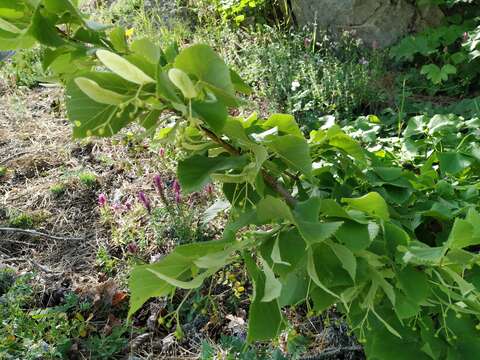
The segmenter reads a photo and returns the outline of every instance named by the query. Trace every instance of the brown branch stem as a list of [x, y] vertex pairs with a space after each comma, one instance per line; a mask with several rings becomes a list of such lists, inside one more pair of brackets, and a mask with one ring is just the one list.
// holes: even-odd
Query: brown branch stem
[[[264, 180], [271, 188], [284, 198], [284, 199], [289, 205], [293, 207], [296, 205], [297, 201], [273, 176], [269, 174], [266, 170], [262, 169], [261, 173]], [[213, 141], [221, 146], [228, 152], [232, 155], [237, 156], [241, 155], [241, 152], [230, 144], [219, 137], [214, 133], [210, 130], [200, 125], [201, 130]]]

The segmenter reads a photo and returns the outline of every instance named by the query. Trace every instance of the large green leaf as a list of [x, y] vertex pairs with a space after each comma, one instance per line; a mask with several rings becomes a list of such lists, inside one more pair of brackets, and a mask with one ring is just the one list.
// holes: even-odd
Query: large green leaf
[[250, 307], [249, 313], [248, 332], [247, 339], [249, 342], [256, 341], [270, 340], [279, 335], [284, 326], [283, 317], [277, 300], [273, 300], [269, 302], [263, 302], [265, 286], [265, 276], [263, 273], [257, 266], [250, 254], [244, 253], [244, 258], [248, 273], [253, 282], [254, 289], [253, 298]]
[[293, 223], [294, 221], [291, 210], [285, 202], [281, 199], [268, 195], [257, 204], [257, 212], [259, 220], [266, 222], [273, 220], [288, 220]]
[[184, 72], [179, 69], [173, 68], [169, 70], [168, 75], [171, 82], [182, 92], [183, 96], [187, 99], [192, 99], [198, 96], [198, 92], [189, 76]]
[[193, 75], [206, 87], [215, 94], [215, 96], [227, 105], [231, 106], [236, 105], [235, 93], [230, 74], [230, 70], [223, 61], [208, 45], [198, 44], [183, 49], [174, 61], [174, 67], [182, 70], [188, 74]]
[[296, 136], [300, 138], [304, 138], [303, 134], [300, 129], [293, 116], [286, 114], [273, 114], [261, 125], [265, 128], [268, 129], [276, 127], [280, 133], [288, 134]]
[[[368, 248], [374, 239], [378, 231], [374, 231], [373, 227], [379, 227], [375, 223], [367, 224], [360, 224], [353, 221], [348, 220], [343, 222], [343, 224], [336, 232], [334, 236], [353, 252], [363, 250]], [[370, 232], [369, 228], [373, 229]]]
[[226, 106], [222, 102], [216, 101], [192, 101], [192, 108], [194, 115], [202, 120], [213, 130], [217, 132], [222, 130], [228, 116], [228, 111]]
[[[230, 246], [230, 242], [220, 241], [210, 241], [210, 242], [190, 244], [177, 247], [174, 251], [157, 263], [147, 265], [135, 266], [130, 277], [129, 286], [131, 293], [129, 316], [133, 315], [147, 300], [153, 297], [165, 296], [175, 289], [172, 279], [182, 282], [186, 281], [193, 276], [192, 270], [193, 262], [209, 254], [217, 253], [222, 251], [228, 246]], [[163, 278], [158, 277], [158, 274], [162, 274]]]
[[267, 138], [266, 145], [273, 151], [290, 167], [295, 170], [299, 171], [308, 176], [311, 176], [312, 168], [312, 161], [309, 147], [305, 139], [299, 137], [294, 135], [286, 135], [282, 136], [272, 136]]
[[348, 272], [353, 281], [355, 281], [356, 276], [357, 262], [355, 257], [353, 253], [346, 247], [340, 244], [332, 242], [328, 242], [330, 247], [342, 264], [343, 268]]
[[195, 155], [179, 162], [177, 172], [178, 177], [183, 190], [188, 193], [202, 190], [203, 187], [211, 181], [210, 175], [214, 174], [216, 172], [235, 169], [240, 169], [244, 167], [247, 161], [246, 156], [216, 157], [210, 157], [199, 155]]
[[443, 152], [437, 154], [440, 164], [440, 168], [443, 174], [451, 174], [455, 175], [459, 173], [472, 165], [474, 161], [474, 159], [470, 157], [455, 151], [456, 152]]
[[[71, 80], [67, 85], [67, 111], [69, 119], [73, 122], [74, 126], [73, 131], [74, 137], [79, 138], [95, 135], [96, 136], [110, 136], [116, 133], [134, 119], [129, 114], [135, 109], [130, 105], [123, 109], [116, 105], [103, 104], [96, 101], [79, 88], [75, 81]], [[124, 80], [114, 74], [110, 73], [88, 72], [90, 73], [82, 73], [81, 77], [95, 82], [102, 88], [124, 96], [129, 86]]]
[[377, 218], [388, 221], [390, 217], [388, 207], [384, 199], [377, 192], [372, 192], [358, 198], [342, 198], [342, 202], [346, 203], [353, 209], [362, 211], [371, 216]]
[[430, 287], [429, 280], [426, 274], [423, 272], [410, 266], [408, 266], [397, 274], [398, 284], [408, 298], [412, 301], [417, 304], [421, 304], [427, 299], [430, 292]]

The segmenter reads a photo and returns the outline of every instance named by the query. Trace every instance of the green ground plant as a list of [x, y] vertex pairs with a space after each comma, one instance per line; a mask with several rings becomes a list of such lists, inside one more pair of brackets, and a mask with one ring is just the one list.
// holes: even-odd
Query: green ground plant
[[[278, 337], [289, 325], [281, 309], [302, 304], [320, 314], [336, 303], [371, 359], [475, 359], [479, 350], [480, 290], [478, 283], [480, 234], [476, 225], [480, 220], [478, 191], [480, 158], [475, 138], [478, 128], [478, 119], [467, 120], [445, 116], [414, 118], [391, 128], [377, 128], [373, 117], [367, 119], [360, 131], [383, 131], [389, 147], [367, 146], [361, 136], [358, 142], [330, 118], [325, 119], [321, 127], [305, 136], [292, 115], [276, 114], [266, 117], [228, 115], [241, 105], [236, 93], [250, 94], [251, 90], [208, 45], [197, 44], [180, 49], [176, 46], [158, 47], [146, 38], [128, 42], [98, 25], [87, 22], [69, 0], [44, 0], [35, 5], [28, 1], [0, 7], [23, 14], [20, 20], [6, 17], [6, 34], [0, 32], [0, 46], [6, 48], [27, 47], [39, 42], [52, 48], [52, 54], [71, 56], [77, 66], [66, 73], [57, 67], [51, 70], [66, 84], [68, 113], [75, 137], [111, 136], [134, 121], [164, 140], [168, 139], [182, 154], [176, 172], [184, 194], [200, 191], [212, 180], [221, 184], [223, 193], [230, 205], [229, 218], [221, 239], [179, 246], [159, 262], [134, 267], [130, 280], [130, 315], [135, 314], [149, 298], [172, 295], [178, 288], [191, 292], [229, 264], [242, 261], [253, 287], [249, 309], [247, 342], [267, 341]], [[183, 333], [180, 318], [176, 316], [176, 334], [180, 339]], [[59, 25], [66, 25], [71, 30], [65, 34]], [[159, 117], [165, 111], [176, 116]]]
[[63, 304], [52, 307], [37, 307], [35, 295], [37, 291], [32, 280], [32, 273], [16, 277], [11, 271], [2, 269], [0, 274], [0, 315], [2, 322], [0, 329], [0, 358], [11, 359], [57, 359], [68, 358], [70, 349], [74, 343], [84, 345], [89, 357], [93, 359], [110, 359], [125, 348], [126, 342], [124, 335], [126, 328], [121, 326], [114, 328], [109, 336], [93, 333], [91, 322], [92, 303], [81, 300], [75, 293], [66, 294]]
[[16, 228], [29, 229], [33, 228], [34, 220], [33, 216], [27, 213], [11, 213], [9, 217], [9, 224], [10, 226]]
[[82, 185], [88, 188], [94, 188], [98, 184], [97, 177], [94, 173], [88, 172], [86, 171], [79, 174], [78, 177], [79, 180]]
[[477, 47], [478, 41], [478, 9], [473, 5], [464, 5], [469, 1], [456, 1], [452, 2], [438, 1], [434, 4], [452, 7], [461, 5], [458, 11], [448, 10], [453, 14], [445, 18], [444, 25], [433, 28], [428, 28], [419, 34], [412, 35], [405, 38], [390, 50], [392, 55], [397, 61], [420, 64], [419, 69], [411, 69], [409, 77], [413, 78], [412, 82], [418, 79], [418, 72], [429, 81], [421, 85], [424, 91], [433, 94], [440, 92], [456, 95], [465, 93], [470, 87], [474, 86], [479, 76], [478, 52]]
[[63, 183], [59, 183], [55, 184], [50, 187], [50, 191], [53, 196], [58, 198], [64, 195], [67, 189], [66, 185]]

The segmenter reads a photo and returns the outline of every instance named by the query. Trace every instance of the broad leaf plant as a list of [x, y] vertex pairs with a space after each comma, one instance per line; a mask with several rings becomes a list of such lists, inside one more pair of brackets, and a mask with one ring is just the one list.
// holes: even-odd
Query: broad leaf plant
[[480, 243], [479, 182], [480, 148], [477, 143], [480, 122], [442, 117], [431, 119], [420, 117], [410, 120], [398, 147], [375, 148], [353, 138], [337, 125], [329, 124], [305, 136], [291, 115], [274, 114], [267, 118], [230, 116], [243, 103], [236, 95], [251, 92], [237, 73], [230, 69], [209, 46], [197, 44], [180, 49], [174, 44], [158, 46], [148, 39], [126, 40], [125, 29], [95, 23], [80, 12], [75, 0], [0, 0], [0, 50], [20, 50], [40, 44], [46, 48], [42, 64], [55, 80], [65, 85], [67, 110], [75, 138], [112, 136], [134, 121], [158, 138], [169, 141], [181, 151], [177, 174], [182, 187], [187, 192], [199, 191], [209, 182], [219, 182], [230, 205], [228, 223], [220, 240], [182, 245], [158, 262], [134, 267], [130, 280], [130, 316], [151, 298], [171, 295], [177, 289], [194, 289], [226, 265], [240, 260], [245, 266], [253, 287], [248, 318], [248, 341], [265, 341], [278, 337], [287, 325], [282, 308], [303, 303], [320, 313], [335, 305], [365, 348], [368, 359], [475, 359], [480, 352], [480, 271], [478, 251]]

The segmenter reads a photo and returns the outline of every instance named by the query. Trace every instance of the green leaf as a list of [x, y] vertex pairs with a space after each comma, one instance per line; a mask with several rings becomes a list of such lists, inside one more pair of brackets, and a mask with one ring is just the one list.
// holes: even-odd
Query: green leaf
[[384, 225], [384, 236], [386, 247], [391, 256], [394, 256], [399, 246], [408, 246], [410, 239], [409, 235], [400, 227], [387, 221]]
[[[80, 138], [90, 136], [110, 136], [117, 133], [121, 129], [133, 120], [129, 115], [134, 109], [132, 105], [128, 105], [125, 109], [121, 110], [118, 106], [99, 103], [94, 100], [78, 87], [75, 81], [71, 80], [67, 85], [67, 109], [68, 117], [74, 125], [73, 132], [75, 138]], [[83, 73], [81, 77], [89, 79], [95, 82], [104, 89], [112, 91], [120, 94], [128, 89], [129, 83], [112, 73], [95, 73]]]
[[200, 287], [203, 283], [205, 279], [211, 276], [221, 268], [219, 267], [210, 269], [193, 278], [192, 280], [186, 281], [182, 281], [164, 274], [154, 269], [150, 268], [146, 268], [146, 270], [154, 274], [158, 278], [172, 285], [177, 288], [188, 289], [194, 289]]
[[445, 253], [444, 247], [439, 247], [417, 246], [411, 246], [408, 250], [403, 257], [403, 261], [408, 264], [409, 263], [416, 265], [439, 265]]
[[355, 282], [356, 274], [357, 262], [355, 257], [353, 253], [346, 247], [342, 245], [333, 242], [329, 242], [330, 247], [341, 262], [343, 267], [349, 274], [353, 281]]
[[296, 136], [303, 139], [304, 138], [303, 134], [300, 129], [293, 116], [285, 114], [272, 114], [263, 124], [262, 122], [262, 127], [266, 129], [274, 128], [274, 127], [278, 128], [279, 132]]
[[422, 304], [428, 297], [430, 293], [430, 287], [429, 280], [426, 274], [422, 271], [410, 266], [408, 266], [397, 274], [398, 285], [406, 295], [408, 299], [416, 304]]
[[319, 215], [322, 204], [322, 200], [317, 197], [312, 197], [306, 201], [297, 203], [293, 213], [294, 217], [294, 221], [301, 235], [309, 246], [314, 244], [323, 242], [333, 236], [336, 232], [342, 226], [343, 222], [319, 222]]
[[[476, 245], [480, 243], [480, 238], [474, 238], [474, 226], [473, 224], [472, 224], [466, 220], [456, 218], [448, 240], [448, 244], [449, 248], [454, 249], [461, 249], [468, 246], [472, 245]], [[475, 225], [478, 226], [478, 223]]]
[[470, 283], [465, 280], [461, 276], [451, 269], [445, 266], [442, 270], [448, 274], [457, 284], [463, 297], [465, 297], [476, 289], [474, 285]]
[[312, 280], [318, 287], [331, 296], [337, 299], [340, 299], [340, 297], [325, 286], [320, 279], [317, 272], [315, 264], [313, 251], [310, 248], [307, 253], [307, 270], [308, 274]]
[[230, 68], [230, 72], [231, 80], [233, 84], [235, 90], [246, 95], [251, 95], [252, 91], [251, 87], [244, 82], [242, 78], [238, 75], [238, 73], [231, 69]]
[[296, 223], [299, 231], [306, 243], [310, 246], [323, 242], [328, 239], [332, 237], [336, 232], [342, 226], [343, 222], [324, 222], [326, 223], [304, 221], [296, 218]]
[[223, 61], [208, 45], [198, 44], [183, 49], [174, 61], [174, 67], [194, 76], [205, 86], [214, 93], [216, 97], [227, 105], [232, 106], [237, 105], [234, 89], [230, 75], [230, 70]]
[[128, 98], [125, 96], [109, 90], [105, 89], [101, 87], [94, 81], [84, 77], [79, 77], [74, 80], [77, 86], [88, 96], [93, 100], [97, 102], [102, 104], [113, 105], [118, 105], [126, 101]]
[[346, 203], [353, 209], [362, 211], [371, 216], [386, 221], [388, 221], [390, 217], [388, 207], [384, 199], [376, 192], [371, 192], [359, 198], [342, 198], [342, 202]]
[[439, 84], [444, 81], [448, 80], [449, 75], [456, 74], [457, 70], [455, 66], [448, 64], [445, 65], [441, 68], [434, 64], [429, 64], [423, 66], [420, 73], [424, 75], [435, 84]]
[[310, 155], [310, 150], [306, 141], [302, 138], [292, 135], [285, 135], [283, 136], [272, 136], [267, 139], [266, 145], [278, 155], [287, 165], [296, 170], [301, 172], [307, 176], [311, 176], [312, 168], [312, 161]]
[[191, 99], [196, 98], [198, 94], [196, 89], [193, 83], [187, 74], [179, 69], [173, 68], [169, 70], [168, 75], [171, 82], [182, 92], [183, 96], [187, 99]]
[[153, 43], [150, 39], [146, 38], [141, 38], [143, 39], [138, 39], [132, 42], [131, 47], [132, 52], [139, 55], [143, 57], [153, 64], [158, 64], [160, 60], [161, 56], [161, 51], [159, 47]]
[[126, 53], [128, 50], [128, 46], [124, 28], [122, 27], [114, 27], [109, 33], [109, 37], [110, 41], [112, 44], [114, 49], [119, 52]]
[[441, 170], [443, 174], [450, 174], [455, 175], [459, 173], [469, 167], [473, 164], [473, 159], [470, 157], [457, 152], [443, 152], [437, 154], [439, 161]]
[[257, 204], [257, 212], [259, 220], [263, 222], [267, 222], [273, 220], [287, 220], [293, 223], [294, 221], [291, 210], [286, 203], [282, 200], [278, 198], [268, 195]]
[[132, 316], [149, 298], [156, 297], [165, 296], [172, 292], [175, 288], [172, 284], [158, 277], [155, 272], [160, 273], [169, 279], [176, 279], [180, 281], [185, 281], [192, 277], [192, 266], [194, 261], [206, 255], [222, 251], [231, 243], [222, 241], [212, 241], [208, 242], [191, 244], [179, 246], [172, 252], [160, 261], [156, 263], [147, 265], [135, 266], [130, 276], [129, 287], [131, 292], [130, 303], [129, 316]]
[[140, 85], [144, 85], [149, 83], [153, 83], [156, 81], [150, 77], [137, 67], [122, 57], [112, 52], [105, 50], [97, 50], [96, 54], [100, 61], [110, 70], [124, 79], [136, 84]]
[[0, 19], [0, 29], [14, 34], [21, 34], [22, 32], [22, 30], [17, 27], [13, 24], [1, 18]]
[[275, 275], [273, 271], [268, 264], [264, 259], [260, 258], [260, 261], [262, 265], [263, 271], [264, 276], [265, 274], [265, 283], [264, 294], [261, 300], [263, 302], [270, 302], [280, 297], [282, 289], [282, 285], [280, 281], [276, 279]]
[[247, 162], [246, 156], [216, 157], [208, 157], [200, 155], [195, 155], [179, 162], [177, 172], [179, 180], [183, 190], [188, 193], [202, 190], [205, 185], [211, 182], [211, 175], [216, 172], [234, 169], [239, 169], [244, 167]]
[[[335, 234], [336, 238], [347, 246], [350, 250], [355, 252], [367, 249], [370, 245], [374, 239], [375, 233], [369, 231], [369, 224], [360, 224], [356, 222], [347, 220], [343, 222], [342, 226], [339, 228]], [[377, 224], [372, 223], [372, 227]]]
[[214, 131], [218, 132], [222, 130], [224, 126], [228, 116], [228, 112], [227, 108], [223, 103], [216, 101], [208, 101], [210, 102], [202, 101], [192, 101], [192, 108], [194, 115], [199, 118], [203, 121]]
[[265, 276], [258, 268], [255, 262], [250, 255], [244, 252], [243, 256], [249, 276], [252, 279], [254, 291], [253, 298], [250, 306], [249, 313], [248, 331], [247, 340], [250, 342], [268, 340], [272, 339], [279, 335], [284, 326], [283, 317], [277, 300], [266, 302], [260, 301], [264, 298], [265, 280]]

